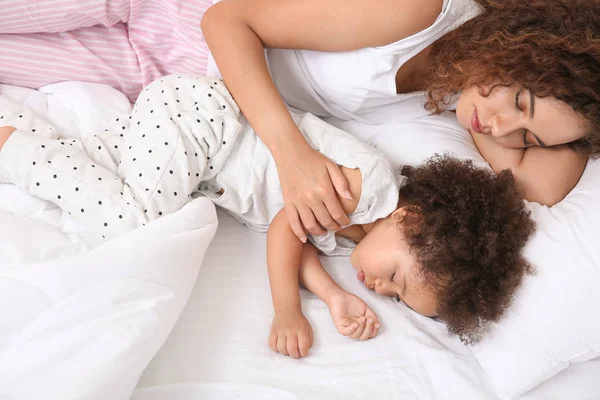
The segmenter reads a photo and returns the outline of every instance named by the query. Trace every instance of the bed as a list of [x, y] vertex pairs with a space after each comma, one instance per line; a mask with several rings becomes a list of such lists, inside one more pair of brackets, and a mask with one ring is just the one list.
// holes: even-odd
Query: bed
[[[274, 353], [266, 345], [272, 314], [265, 258], [265, 235], [248, 230], [206, 199], [198, 198], [179, 211], [113, 241], [105, 242], [99, 234], [81, 225], [49, 203], [36, 199], [9, 185], [0, 185], [0, 399], [126, 399], [139, 400], [180, 399], [479, 399], [596, 399], [600, 397], [600, 333], [598, 287], [600, 276], [600, 260], [597, 249], [600, 215], [587, 204], [599, 204], [600, 163], [591, 162], [581, 183], [561, 207], [549, 209], [532, 203], [531, 210], [539, 230], [525, 254], [538, 266], [538, 276], [528, 277], [504, 323], [494, 328], [492, 337], [476, 348], [465, 347], [457, 338], [448, 336], [444, 324], [416, 314], [391, 300], [367, 291], [358, 281], [346, 258], [324, 258], [325, 267], [342, 286], [363, 298], [378, 314], [383, 327], [377, 338], [362, 343], [339, 336], [324, 304], [308, 292], [302, 292], [303, 308], [313, 327], [316, 340], [309, 357], [297, 361]], [[0, 85], [0, 92], [22, 101], [69, 136], [89, 135], [110, 119], [129, 110], [130, 105], [125, 96], [106, 86], [67, 82], [34, 90]], [[475, 149], [456, 127], [447, 135], [442, 132], [452, 123], [448, 115], [434, 118], [395, 122], [386, 127], [366, 128], [349, 122], [331, 121], [385, 150], [393, 160], [404, 163], [415, 163], [441, 149], [455, 151], [480, 163]], [[554, 282], [562, 281], [563, 293], [570, 291], [572, 299], [559, 299]], [[567, 259], [570, 267], [540, 269], [538, 265], [554, 265]], [[389, 132], [403, 132], [401, 146], [395, 140]]]

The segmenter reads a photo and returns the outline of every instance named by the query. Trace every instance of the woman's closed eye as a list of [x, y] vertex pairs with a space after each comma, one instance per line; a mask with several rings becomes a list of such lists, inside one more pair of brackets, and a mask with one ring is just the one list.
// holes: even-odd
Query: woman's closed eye
[[527, 140], [528, 131], [529, 130], [525, 129], [523, 131], [523, 142], [525, 146], [525, 147], [529, 147], [533, 144]]
[[515, 107], [517, 110], [522, 112], [523, 110], [519, 103], [521, 92], [522, 94], [523, 89], [520, 89], [520, 90], [516, 92], [515, 97]]

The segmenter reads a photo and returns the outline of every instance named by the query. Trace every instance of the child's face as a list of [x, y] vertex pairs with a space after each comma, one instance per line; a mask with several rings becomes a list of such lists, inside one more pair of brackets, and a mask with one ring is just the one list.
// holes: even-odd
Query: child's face
[[434, 292], [424, 283], [414, 259], [401, 231], [397, 225], [402, 223], [402, 219], [405, 214], [405, 210], [402, 207], [386, 218], [376, 221], [363, 239], [354, 250], [351, 256], [351, 263], [358, 272], [356, 277], [369, 288], [379, 294], [398, 298], [415, 311], [426, 316], [437, 316], [437, 301]]

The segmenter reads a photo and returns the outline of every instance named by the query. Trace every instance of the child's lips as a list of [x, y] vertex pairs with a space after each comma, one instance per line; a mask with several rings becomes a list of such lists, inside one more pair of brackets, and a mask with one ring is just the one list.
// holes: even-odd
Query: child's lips
[[361, 269], [357, 274], [357, 278], [360, 282], [364, 282], [365, 278], [364, 272]]

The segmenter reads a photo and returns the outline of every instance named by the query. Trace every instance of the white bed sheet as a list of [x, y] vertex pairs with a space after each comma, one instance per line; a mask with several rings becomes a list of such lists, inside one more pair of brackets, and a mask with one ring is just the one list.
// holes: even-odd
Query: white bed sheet
[[[225, 212], [218, 210], [219, 228], [207, 254], [191, 297], [169, 338], [143, 374], [131, 400], [196, 399], [404, 399], [498, 399], [481, 368], [471, 353], [458, 339], [449, 337], [442, 324], [418, 315], [389, 299], [375, 295], [358, 282], [349, 261], [344, 258], [323, 258], [326, 268], [342, 286], [362, 297], [378, 313], [382, 326], [381, 333], [375, 339], [365, 342], [352, 341], [338, 334], [323, 303], [308, 292], [303, 292], [303, 308], [314, 329], [315, 343], [308, 358], [296, 360], [273, 353], [266, 344], [272, 315], [265, 259], [265, 235], [253, 232], [241, 226]], [[600, 360], [592, 360], [569, 368], [525, 395], [523, 400], [570, 399], [597, 399], [600, 392]]]

